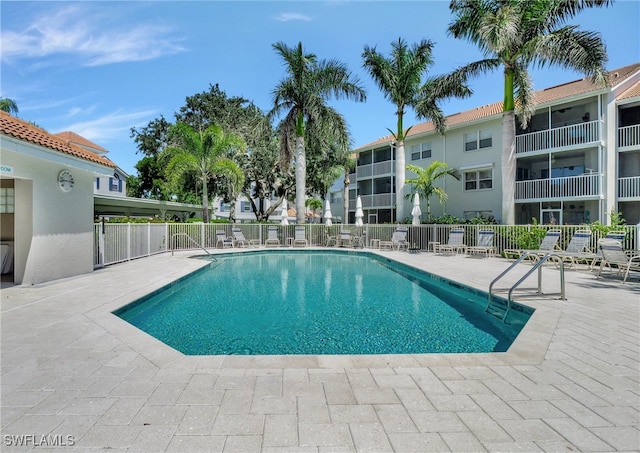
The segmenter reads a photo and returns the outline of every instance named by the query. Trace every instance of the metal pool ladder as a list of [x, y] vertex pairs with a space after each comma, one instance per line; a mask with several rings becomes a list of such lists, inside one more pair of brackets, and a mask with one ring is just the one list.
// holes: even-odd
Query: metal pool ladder
[[215, 261], [217, 262], [217, 259], [200, 244], [196, 241], [190, 236], [186, 233], [182, 232], [178, 233], [175, 233], [171, 236], [170, 241], [172, 256], [174, 255], [173, 241], [175, 237], [179, 236], [183, 236], [185, 237], [195, 245], [200, 248]]
[[[501, 318], [504, 323], [511, 308], [513, 291], [534, 271], [538, 269], [538, 283], [537, 294], [542, 294], [542, 265], [548, 260], [552, 258], [559, 263], [559, 271], [561, 291], [560, 296], [560, 300], [566, 300], [565, 293], [564, 263], [562, 258], [558, 255], [553, 253], [547, 253], [543, 256], [539, 257], [538, 253], [532, 252], [525, 252], [513, 263], [490, 283], [488, 298], [488, 303], [485, 311], [495, 316], [499, 317], [503, 311]], [[494, 290], [493, 288], [494, 284], [526, 258], [534, 256], [538, 259], [531, 268], [514, 284], [509, 288], [502, 289], [499, 291], [508, 291], [507, 303], [506, 307], [501, 303], [494, 303], [493, 298]]]

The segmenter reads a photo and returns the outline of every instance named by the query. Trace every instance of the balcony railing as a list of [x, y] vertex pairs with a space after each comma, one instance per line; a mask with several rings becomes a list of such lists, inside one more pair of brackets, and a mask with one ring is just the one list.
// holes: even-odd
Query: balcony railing
[[627, 199], [636, 199], [640, 198], [640, 176], [634, 176], [632, 177], [622, 177], [618, 179], [618, 200]]
[[516, 181], [515, 193], [516, 200], [554, 199], [559, 198], [591, 197], [600, 195], [600, 186], [599, 181], [600, 175], [596, 174], [585, 175], [545, 179], [522, 181]]
[[636, 146], [640, 145], [640, 125], [632, 125], [618, 128], [618, 147], [621, 148]]
[[392, 205], [392, 194], [388, 193], [383, 194], [361, 195], [361, 199], [363, 208], [380, 207], [388, 207]]
[[516, 136], [516, 153], [523, 153], [586, 144], [595, 143], [600, 140], [599, 133], [599, 120], [589, 122], [560, 127]]

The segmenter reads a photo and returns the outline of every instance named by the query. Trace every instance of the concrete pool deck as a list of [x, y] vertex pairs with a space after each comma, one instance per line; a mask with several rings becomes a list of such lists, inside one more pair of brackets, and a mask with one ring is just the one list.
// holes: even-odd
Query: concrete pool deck
[[[184, 356], [110, 313], [114, 310], [206, 264], [190, 257], [194, 252], [164, 254], [106, 267], [89, 274], [35, 286], [2, 288], [1, 301], [1, 451], [28, 451], [47, 447], [59, 451], [112, 450], [162, 452], [285, 452], [394, 451], [398, 452], [563, 451], [638, 451], [640, 447], [640, 286], [636, 275], [625, 284], [613, 275], [597, 279], [595, 272], [566, 270], [566, 300], [517, 291], [515, 299], [537, 310], [512, 347], [506, 353], [355, 356]], [[479, 258], [373, 251], [486, 292], [490, 282], [511, 263], [501, 258]], [[543, 292], [559, 293], [558, 270], [546, 267], [543, 272]], [[510, 273], [500, 287], [508, 286], [523, 275], [529, 265], [520, 264], [522, 271]], [[537, 285], [536, 272], [523, 285], [529, 289]]]

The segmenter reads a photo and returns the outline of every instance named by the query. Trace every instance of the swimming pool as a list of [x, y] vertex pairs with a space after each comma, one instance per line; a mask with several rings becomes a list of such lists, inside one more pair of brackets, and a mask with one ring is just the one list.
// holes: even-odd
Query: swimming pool
[[114, 312], [118, 316], [181, 352], [188, 355], [359, 354], [455, 353], [506, 351], [534, 310], [517, 304], [512, 310], [506, 323], [484, 312], [487, 300], [485, 293], [367, 252], [308, 250], [237, 252], [218, 256], [218, 262], [206, 267]]

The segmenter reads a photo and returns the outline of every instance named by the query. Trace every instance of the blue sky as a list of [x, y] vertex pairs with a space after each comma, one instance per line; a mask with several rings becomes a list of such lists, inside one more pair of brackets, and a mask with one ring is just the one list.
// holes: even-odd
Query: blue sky
[[[299, 42], [320, 59], [337, 59], [345, 63], [367, 90], [367, 102], [340, 101], [331, 103], [345, 116], [356, 148], [387, 134], [395, 125], [394, 107], [385, 99], [362, 67], [361, 55], [365, 45], [375, 46], [385, 55], [389, 54], [391, 42], [401, 37], [411, 44], [426, 38], [435, 41], [434, 63], [428, 74], [439, 75], [482, 57], [473, 44], [446, 36], [446, 29], [451, 20], [447, 1], [261, 1], [125, 2], [12, 2], [3, 0], [0, 4], [1, 83], [0, 96], [15, 99], [19, 108], [19, 117], [34, 122], [52, 133], [71, 130], [109, 150], [108, 157], [130, 174], [135, 174], [134, 165], [141, 157], [129, 135], [132, 127], [142, 127], [162, 114], [171, 121], [188, 96], [208, 90], [210, 84], [217, 84], [230, 96], [244, 96], [266, 112], [272, 106], [272, 89], [285, 75], [281, 60], [272, 48], [273, 43], [281, 41], [292, 47]], [[640, 3], [636, 0], [619, 0], [611, 7], [583, 12], [570, 23], [602, 34], [609, 52], [608, 69], [614, 69], [640, 61]], [[453, 100], [441, 105], [447, 115], [501, 100], [502, 76], [497, 72], [471, 81], [474, 97], [464, 100]], [[583, 75], [555, 68], [532, 71], [535, 88], [540, 89], [577, 79]], [[419, 122], [410, 111], [405, 117], [405, 127]]]

